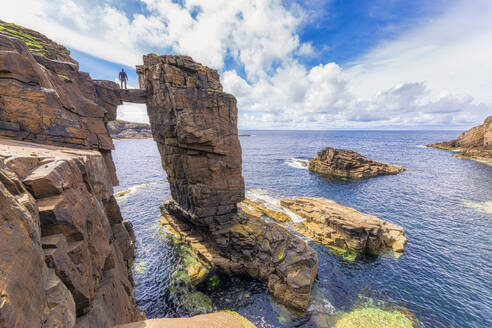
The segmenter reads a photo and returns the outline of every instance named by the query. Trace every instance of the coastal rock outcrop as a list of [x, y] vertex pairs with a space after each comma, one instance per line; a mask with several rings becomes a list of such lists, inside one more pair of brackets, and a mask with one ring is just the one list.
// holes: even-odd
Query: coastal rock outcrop
[[[0, 317], [10, 312], [7, 318], [2, 318], [8, 327], [19, 326], [19, 318], [39, 318], [31, 322], [30, 327], [50, 327], [57, 326], [53, 320], [61, 320], [59, 324], [64, 327], [91, 327], [96, 326], [109, 327], [117, 323], [130, 322], [142, 318], [133, 299], [133, 280], [129, 264], [133, 254], [133, 244], [131, 226], [125, 225], [113, 196], [112, 175], [106, 164], [106, 160], [99, 151], [71, 149], [10, 140], [0, 140], [0, 170], [3, 177], [0, 189], [7, 188], [12, 195], [17, 195], [18, 205], [2, 206], [0, 234], [17, 238], [2, 247], [5, 256], [0, 256], [0, 268], [3, 273], [0, 287], [18, 286], [5, 299], [0, 308]], [[25, 291], [33, 294], [39, 304], [30, 308], [20, 305], [30, 300], [30, 296], [15, 302]], [[11, 230], [9, 224], [22, 224], [27, 235]], [[58, 304], [61, 318], [57, 319], [58, 313], [45, 315], [45, 311]], [[15, 219], [12, 213], [23, 213], [23, 220]], [[35, 285], [38, 290], [34, 290], [28, 285]], [[58, 301], [51, 302], [50, 297]], [[6, 305], [9, 311], [4, 311]]]
[[122, 220], [119, 208], [113, 196], [113, 188], [118, 182], [111, 154], [113, 143], [106, 127], [108, 121], [116, 119], [116, 108], [124, 100], [141, 102], [145, 93], [140, 90], [132, 92], [122, 91], [115, 82], [92, 80], [88, 73], [80, 72], [76, 61], [71, 58], [68, 50], [35, 31], [0, 21], [0, 175], [1, 205], [0, 212], [0, 233], [1, 237], [0, 276], [0, 327], [110, 327], [116, 324], [139, 320], [143, 318], [135, 303], [133, 295], [133, 278], [129, 265], [133, 255], [134, 235], [130, 224]]
[[321, 198], [299, 197], [295, 199], [281, 199], [280, 204], [297, 215], [305, 219], [300, 226], [296, 226], [296, 230], [308, 236], [314, 240], [322, 244], [352, 251], [359, 253], [374, 254], [378, 254], [388, 249], [392, 249], [396, 252], [403, 252], [405, 246], [407, 242], [403, 228], [394, 224], [382, 220], [375, 216], [362, 213], [354, 209], [340, 205], [329, 199]]
[[446, 142], [444, 142], [428, 145], [430, 147], [457, 151], [460, 153], [455, 156], [486, 162], [492, 164], [492, 116], [488, 116], [482, 124], [462, 133], [457, 139]]
[[344, 179], [354, 178], [355, 179], [374, 177], [380, 175], [386, 175], [397, 174], [405, 170], [403, 167], [391, 164], [373, 161], [351, 150], [339, 149], [328, 147], [319, 152], [309, 163], [308, 167], [311, 171]]
[[157, 143], [168, 179], [173, 199], [164, 203], [162, 207], [162, 223], [188, 243], [198, 256], [207, 261], [210, 266], [231, 274], [247, 274], [268, 283], [269, 291], [281, 302], [292, 308], [302, 311], [307, 309], [312, 285], [317, 273], [317, 254], [303, 241], [285, 229], [275, 224], [269, 224], [250, 215], [238, 215], [237, 204], [244, 199], [244, 183], [242, 175], [241, 147], [238, 139], [236, 99], [231, 95], [223, 93], [217, 72], [193, 61], [190, 57], [178, 56], [159, 56], [151, 54], [144, 57], [144, 65], [137, 68], [141, 88], [147, 91], [147, 108], [154, 138]]
[[107, 124], [110, 135], [114, 139], [137, 139], [152, 138], [152, 134], [151, 129], [149, 124], [143, 123], [138, 123], [119, 120], [111, 121]]

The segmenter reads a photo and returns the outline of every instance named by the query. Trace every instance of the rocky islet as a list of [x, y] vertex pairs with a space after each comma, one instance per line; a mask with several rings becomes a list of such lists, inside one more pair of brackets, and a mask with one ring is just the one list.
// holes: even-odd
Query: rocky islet
[[353, 151], [344, 149], [336, 149], [331, 147], [327, 147], [319, 152], [308, 164], [308, 169], [312, 171], [320, 174], [332, 176], [341, 179], [356, 179], [374, 177], [381, 175], [392, 175], [400, 173], [405, 170], [403, 167], [391, 164], [384, 163], [371, 160]]

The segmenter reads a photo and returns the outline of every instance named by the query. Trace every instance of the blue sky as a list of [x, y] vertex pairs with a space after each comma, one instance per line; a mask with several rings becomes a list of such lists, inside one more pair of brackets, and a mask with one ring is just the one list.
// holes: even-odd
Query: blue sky
[[[464, 129], [479, 123], [492, 112], [492, 62], [492, 0], [305, 0], [178, 0], [102, 0], [19, 0], [14, 4], [2, 5], [1, 19], [36, 29], [69, 48], [83, 71], [89, 72], [93, 78], [114, 80], [122, 66], [129, 74], [131, 86], [136, 87], [137, 79], [133, 66], [140, 63], [142, 55], [147, 53], [191, 55], [195, 60], [219, 70], [225, 90], [238, 98], [240, 129]], [[142, 122], [147, 119], [144, 106], [139, 105], [124, 105], [119, 110], [119, 118]]]

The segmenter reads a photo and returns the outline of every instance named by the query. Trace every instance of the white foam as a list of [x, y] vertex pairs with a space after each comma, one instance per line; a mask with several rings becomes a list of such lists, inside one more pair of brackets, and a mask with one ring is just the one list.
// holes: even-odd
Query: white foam
[[304, 159], [295, 158], [291, 158], [286, 160], [285, 159], [284, 163], [294, 168], [301, 169], [308, 169], [309, 161]]
[[492, 201], [478, 202], [471, 201], [467, 200], [464, 200], [463, 203], [466, 207], [472, 208], [484, 213], [492, 214]]
[[151, 183], [136, 185], [131, 187], [127, 189], [114, 194], [115, 197], [118, 198], [125, 198], [131, 194], [132, 194], [138, 191], [139, 190], [149, 188], [153, 186], [160, 184], [156, 182], [152, 183]]
[[273, 196], [264, 190], [260, 189], [251, 189], [246, 192], [246, 197], [253, 201], [262, 201], [267, 208], [285, 213], [290, 217], [292, 221], [298, 223], [303, 221], [304, 219], [291, 211], [285, 208], [280, 205], [280, 200], [281, 198]]
[[416, 145], [417, 148], [429, 148], [425, 145]]

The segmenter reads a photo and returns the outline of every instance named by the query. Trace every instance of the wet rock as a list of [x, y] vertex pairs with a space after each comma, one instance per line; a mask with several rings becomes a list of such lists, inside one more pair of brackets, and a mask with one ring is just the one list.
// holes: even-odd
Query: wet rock
[[397, 174], [405, 170], [403, 167], [391, 164], [383, 163], [370, 160], [359, 154], [350, 150], [338, 149], [327, 147], [319, 152], [309, 163], [308, 167], [311, 171], [344, 179], [353, 178], [355, 179], [373, 177], [380, 175], [386, 175]]
[[355, 309], [354, 311], [347, 313], [341, 315], [334, 325], [335, 328], [378, 328], [393, 327], [410, 328], [414, 327], [412, 321], [399, 311], [387, 311], [376, 308], [363, 308], [361, 309]]
[[294, 229], [303, 234], [322, 244], [348, 250], [359, 253], [378, 254], [388, 249], [392, 249], [396, 252], [403, 252], [407, 240], [404, 234], [404, 228], [380, 219], [375, 216], [364, 214], [354, 209], [340, 205], [330, 199], [320, 198], [299, 197], [295, 199], [282, 199], [280, 204], [306, 220], [294, 227]]
[[[309, 303], [311, 288], [317, 273], [317, 253], [305, 243], [286, 229], [274, 223], [267, 223], [260, 219], [243, 214], [237, 218], [238, 222], [234, 224], [216, 231], [211, 236], [198, 228], [185, 218], [183, 212], [170, 214], [169, 209], [176, 210], [176, 206], [168, 205], [174, 201], [168, 201], [162, 208], [161, 224], [189, 245], [195, 254], [213, 268], [229, 274], [245, 274], [266, 282], [271, 293], [280, 302], [295, 310], [305, 311]], [[217, 240], [224, 240], [225, 247], [221, 247]]]
[[255, 200], [245, 199], [239, 204], [242, 208], [245, 211], [249, 214], [254, 215], [252, 216], [258, 217], [255, 211], [260, 213], [260, 217], [262, 213], [263, 214], [269, 217], [278, 222], [283, 223], [291, 221], [290, 217], [284, 212], [269, 208], [262, 200]]
[[467, 158], [492, 164], [492, 116], [488, 116], [485, 120], [483, 124], [464, 132], [456, 139], [448, 142], [444, 142], [428, 145], [430, 147], [458, 151], [457, 157]]

